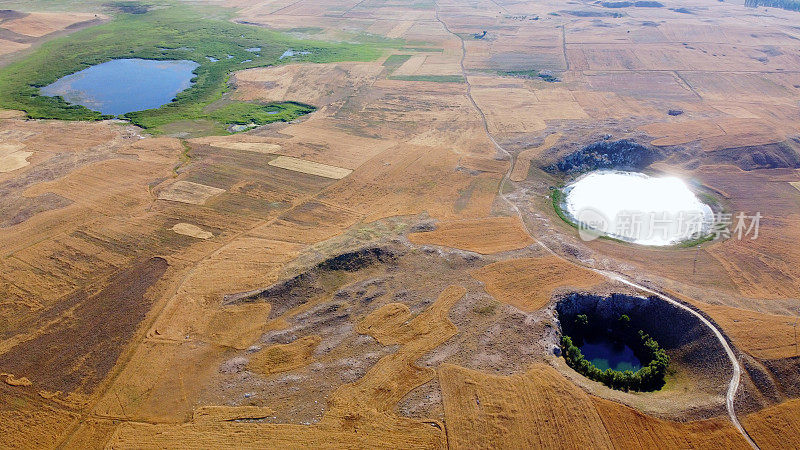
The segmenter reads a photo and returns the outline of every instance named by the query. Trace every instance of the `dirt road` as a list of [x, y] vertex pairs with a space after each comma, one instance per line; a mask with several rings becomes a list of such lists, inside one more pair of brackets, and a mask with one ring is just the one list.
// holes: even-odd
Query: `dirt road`
[[[681, 302], [668, 296], [645, 287], [631, 280], [623, 275], [598, 269], [578, 263], [558, 254], [538, 239], [528, 230], [534, 240], [549, 253], [567, 262], [593, 271], [609, 279], [620, 282], [634, 288], [656, 296], [694, 315], [713, 332], [723, 347], [731, 363], [733, 371], [726, 395], [726, 408], [733, 424], [752, 447], [757, 450], [758, 447], [740, 423], [735, 411], [734, 402], [739, 387], [741, 376], [741, 366], [732, 349], [720, 330], [698, 312]], [[461, 43], [462, 53], [460, 64], [461, 71], [467, 87], [466, 94], [471, 103], [482, 119], [484, 129], [486, 134], [498, 151], [508, 158], [511, 163], [499, 187], [498, 194], [516, 213], [519, 217], [521, 222], [525, 224], [521, 213], [516, 205], [503, 194], [505, 185], [508, 181], [515, 164], [515, 157], [498, 143], [489, 131], [488, 122], [484, 113], [475, 101], [471, 93], [472, 89], [464, 63], [466, 56], [466, 45], [462, 36], [452, 31], [442, 19], [439, 14], [439, 6], [437, 1], [435, 12], [436, 20], [442, 24], [446, 31], [459, 39]]]

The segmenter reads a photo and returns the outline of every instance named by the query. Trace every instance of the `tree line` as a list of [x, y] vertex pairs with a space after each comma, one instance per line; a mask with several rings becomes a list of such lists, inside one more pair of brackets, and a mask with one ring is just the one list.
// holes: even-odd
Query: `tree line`
[[[622, 314], [612, 329], [612, 338], [622, 341], [631, 348], [639, 360], [647, 363], [637, 371], [618, 371], [610, 368], [603, 371], [586, 359], [571, 337], [565, 334], [561, 339], [561, 344], [563, 355], [568, 365], [578, 372], [590, 379], [600, 382], [614, 389], [626, 391], [653, 391], [661, 388], [665, 382], [666, 370], [669, 364], [669, 357], [654, 339], [642, 330], [635, 334], [630, 327], [630, 317]], [[578, 343], [582, 342], [585, 336], [591, 329], [586, 315], [580, 314], [575, 317], [574, 328]]]

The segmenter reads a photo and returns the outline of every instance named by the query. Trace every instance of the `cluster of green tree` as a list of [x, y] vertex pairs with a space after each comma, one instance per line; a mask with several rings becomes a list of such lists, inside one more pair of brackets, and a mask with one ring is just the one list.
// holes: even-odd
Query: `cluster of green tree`
[[771, 7], [779, 8], [792, 11], [800, 11], [800, 0], [745, 0], [745, 6], [750, 7], [756, 7], [760, 6]]
[[[634, 334], [630, 325], [630, 318], [626, 315], [621, 315], [611, 331], [612, 338], [626, 343], [633, 351], [637, 358], [644, 363], [642, 368], [635, 372], [630, 370], [620, 371], [609, 369], [602, 371], [585, 358], [580, 349], [569, 335], [564, 334], [561, 339], [561, 344], [563, 355], [568, 365], [586, 377], [618, 390], [650, 391], [659, 389], [664, 385], [667, 368], [669, 364], [669, 357], [666, 353], [652, 337], [640, 330]], [[593, 330], [585, 314], [575, 316], [574, 329], [577, 333], [576, 340], [578, 344], [582, 343], [585, 336]]]

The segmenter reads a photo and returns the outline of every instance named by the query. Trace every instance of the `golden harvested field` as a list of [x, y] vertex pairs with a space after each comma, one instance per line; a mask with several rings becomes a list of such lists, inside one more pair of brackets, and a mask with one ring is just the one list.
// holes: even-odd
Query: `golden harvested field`
[[498, 300], [516, 307], [524, 311], [535, 311], [545, 306], [551, 299], [555, 291], [567, 287], [574, 290], [580, 290], [600, 284], [604, 279], [599, 275], [576, 266], [572, 265], [552, 256], [537, 258], [511, 259], [490, 264], [472, 273], [473, 277], [484, 283], [486, 291]]
[[69, 13], [61, 12], [57, 13], [41, 12], [34, 12], [19, 18], [1, 22], [0, 27], [15, 33], [33, 37], [41, 37], [51, 33], [65, 29], [69, 26], [77, 23], [107, 18], [108, 16], [89, 13]]
[[798, 438], [800, 434], [800, 403], [795, 399], [781, 403], [745, 417], [744, 422], [749, 432], [760, 448], [765, 449], [791, 448], [800, 445]]
[[312, 359], [312, 355], [315, 348], [322, 339], [318, 336], [309, 336], [297, 340], [289, 344], [275, 345], [256, 353], [250, 361], [248, 367], [254, 372], [268, 376], [274, 373], [289, 371], [307, 365]]
[[159, 193], [158, 198], [161, 200], [165, 200], [185, 203], [199, 205], [203, 205], [212, 197], [225, 192], [225, 190], [197, 183], [186, 181], [178, 181]]
[[[241, 103], [301, 102], [317, 108], [310, 114], [237, 132], [178, 117], [155, 132], [118, 119], [92, 122], [27, 119], [26, 111], [0, 111], [0, 448], [748, 448], [747, 435], [762, 449], [800, 447], [800, 343], [797, 332], [800, 293], [800, 12], [706, 0], [652, 3], [505, 1], [214, 0], [158, 5], [66, 0], [0, 1], [0, 69], [11, 69], [50, 42], [127, 14], [153, 14], [190, 7], [209, 20], [226, 20], [308, 41], [334, 43], [330, 53], [288, 56], [272, 66], [232, 71], [202, 110], [210, 114]], [[553, 211], [553, 192], [594, 166], [679, 176], [719, 213], [760, 215], [758, 236], [730, 237], [685, 246], [647, 247], [604, 239], [586, 242]], [[654, 392], [621, 392], [581, 376], [561, 357], [560, 342], [567, 300], [597, 298], [603, 314], [657, 310], [634, 324], [657, 338], [671, 359], [663, 387]], [[708, 317], [710, 325], [652, 296], [662, 292]], [[726, 401], [734, 363], [742, 375], [729, 410]], [[263, 42], [264, 52], [304, 51], [305, 43], [286, 48]], [[164, 36], [164, 48], [181, 49], [180, 36]], [[620, 140], [641, 145], [626, 155]]]
[[714, 420], [683, 423], [652, 418], [617, 403], [588, 395], [568, 381], [551, 366], [535, 365], [528, 372], [508, 377], [490, 375], [446, 364], [440, 370], [449, 442], [455, 448], [626, 448], [652, 448], [664, 446], [671, 448], [748, 448], [746, 443], [731, 425], [723, 420]]
[[441, 368], [440, 373], [445, 411], [448, 422], [448, 438], [454, 448], [489, 448], [497, 446], [507, 448], [613, 448], [608, 435], [597, 431], [604, 429], [601, 417], [593, 407], [590, 397], [570, 383], [551, 367], [543, 365], [534, 366], [527, 373], [506, 377], [497, 377], [449, 365]]
[[595, 407], [602, 420], [611, 442], [618, 448], [653, 448], [658, 447], [683, 448], [739, 448], [744, 449], [748, 448], [747, 443], [731, 424], [723, 418], [699, 421], [681, 422], [662, 420], [647, 416], [631, 408], [600, 398], [592, 397]]
[[3, 39], [0, 39], [0, 55], [10, 54], [29, 48], [31, 44], [24, 43], [20, 43]]
[[16, 152], [12, 146], [12, 148], [0, 149], [0, 172], [6, 173], [20, 169], [30, 164], [28, 158], [34, 153], [18, 150]]
[[[446, 319], [447, 312], [464, 294], [463, 288], [452, 286], [443, 292], [429, 309], [396, 329], [380, 331], [369, 329], [365, 331], [380, 340], [400, 345], [397, 353], [384, 357], [360, 380], [337, 390], [330, 401], [331, 408], [319, 424], [306, 426], [286, 425], [239, 424], [222, 420], [194, 422], [186, 425], [152, 425], [131, 423], [117, 429], [109, 444], [114, 447], [158, 448], [169, 447], [189, 447], [210, 445], [261, 446], [280, 446], [293, 445], [333, 448], [350, 445], [356, 438], [364, 445], [376, 448], [391, 448], [401, 445], [408, 448], [443, 448], [445, 443], [440, 424], [434, 427], [422, 422], [395, 416], [390, 410], [408, 391], [432, 378], [434, 374], [432, 369], [424, 370], [413, 365], [424, 353], [441, 344], [456, 332], [454, 325]], [[267, 349], [263, 358], [256, 357], [254, 364], [280, 370], [287, 370], [299, 362], [308, 347], [318, 344], [318, 336], [286, 347]], [[278, 361], [270, 363], [276, 357]]]
[[786, 140], [786, 135], [775, 129], [771, 124], [751, 119], [731, 119], [723, 121], [705, 121], [677, 122], [669, 124], [651, 124], [642, 128], [646, 133], [659, 137], [650, 143], [656, 146], [668, 146], [684, 144], [692, 142], [699, 142], [704, 150], [708, 151], [719, 150], [734, 147], [756, 146], [777, 143]]
[[496, 217], [483, 219], [442, 222], [433, 231], [413, 233], [409, 235], [409, 240], [416, 244], [432, 244], [472, 251], [483, 254], [488, 254], [520, 249], [530, 245], [534, 242], [516, 217]]
[[717, 305], [702, 305], [701, 308], [711, 316], [730, 336], [736, 343], [738, 347], [758, 358], [771, 359], [780, 359], [800, 356], [800, 342], [796, 331], [798, 318], [794, 316], [767, 314], [735, 308]]
[[213, 237], [213, 233], [203, 230], [199, 227], [195, 225], [181, 222], [183, 223], [178, 223], [173, 226], [172, 230], [176, 233], [183, 235], [195, 237], [201, 239], [208, 239]]
[[361, 88], [365, 85], [373, 83], [382, 70], [381, 66], [376, 64], [350, 63], [318, 64], [304, 64], [303, 63], [264, 68], [250, 69], [236, 73], [232, 80], [236, 87], [235, 98], [243, 100], [278, 101], [296, 101], [317, 105], [328, 105], [342, 100], [349, 90]]
[[277, 167], [298, 172], [334, 179], [342, 179], [351, 173], [351, 170], [310, 161], [306, 161], [301, 159], [284, 156], [280, 156], [268, 162], [272, 166]]
[[523, 151], [517, 156], [517, 160], [509, 177], [510, 181], [522, 181], [526, 179], [530, 170], [532, 160], [540, 156], [543, 151], [553, 146], [563, 136], [559, 133], [555, 133], [546, 136], [542, 144], [533, 148], [527, 149]]

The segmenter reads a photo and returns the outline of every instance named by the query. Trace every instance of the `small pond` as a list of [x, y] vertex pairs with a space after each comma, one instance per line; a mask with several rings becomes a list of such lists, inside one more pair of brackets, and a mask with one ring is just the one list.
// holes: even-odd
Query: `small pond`
[[308, 51], [295, 51], [291, 49], [287, 49], [279, 58], [281, 60], [285, 58], [292, 57], [298, 55], [308, 55], [312, 53]]
[[613, 370], [620, 371], [630, 370], [634, 372], [641, 368], [641, 363], [634, 353], [632, 349], [623, 343], [616, 343], [606, 339], [600, 339], [586, 340], [580, 348], [581, 352], [588, 361], [601, 370], [604, 371], [609, 368]]
[[40, 90], [41, 95], [50, 96], [61, 96], [68, 102], [81, 105], [104, 114], [119, 115], [129, 112], [157, 108], [169, 102], [180, 92], [190, 87], [194, 70], [200, 65], [193, 61], [183, 60], [171, 60], [167, 61], [136, 59], [117, 59], [93, 66], [62, 78]]

